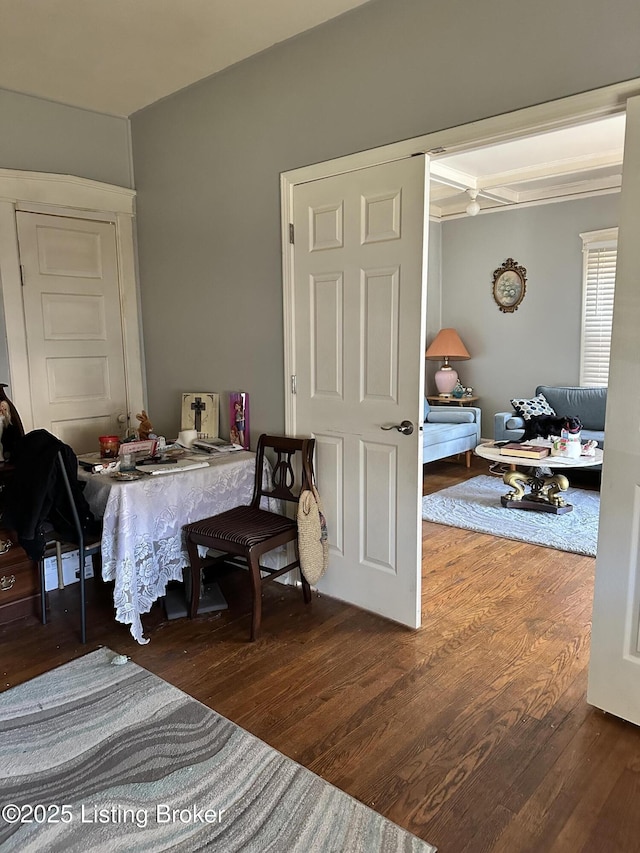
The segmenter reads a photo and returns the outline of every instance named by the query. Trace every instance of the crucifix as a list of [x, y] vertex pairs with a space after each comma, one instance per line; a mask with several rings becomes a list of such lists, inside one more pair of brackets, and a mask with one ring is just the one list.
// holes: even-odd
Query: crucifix
[[201, 432], [201, 421], [202, 413], [206, 408], [206, 403], [203, 402], [201, 397], [196, 397], [194, 401], [190, 407], [194, 412], [194, 427], [196, 431]]

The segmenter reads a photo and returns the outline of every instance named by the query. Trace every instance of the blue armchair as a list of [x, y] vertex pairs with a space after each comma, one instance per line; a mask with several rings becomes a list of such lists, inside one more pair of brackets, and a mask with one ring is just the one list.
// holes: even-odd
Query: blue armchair
[[476, 407], [442, 406], [431, 408], [425, 398], [424, 405], [423, 444], [423, 464], [457, 454], [465, 453], [467, 469], [471, 464], [471, 453], [480, 442], [481, 430], [481, 409]]

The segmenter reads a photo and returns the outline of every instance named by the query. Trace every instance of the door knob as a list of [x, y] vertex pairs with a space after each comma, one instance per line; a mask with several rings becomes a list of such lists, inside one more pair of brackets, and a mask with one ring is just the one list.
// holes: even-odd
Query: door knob
[[407, 420], [403, 420], [400, 424], [397, 424], [389, 426], [384, 426], [380, 429], [389, 431], [387, 430], [395, 429], [404, 435], [410, 435], [414, 432], [414, 427], [411, 421]]
[[126, 415], [120, 413], [117, 417], [117, 423], [122, 424], [126, 423], [127, 419]]

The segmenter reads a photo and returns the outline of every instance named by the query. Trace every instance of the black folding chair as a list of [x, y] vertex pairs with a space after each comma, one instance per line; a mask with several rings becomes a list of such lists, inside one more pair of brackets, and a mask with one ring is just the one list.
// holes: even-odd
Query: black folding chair
[[85, 587], [86, 573], [86, 557], [94, 557], [101, 552], [101, 537], [93, 536], [86, 540], [69, 479], [61, 451], [57, 452], [56, 460], [68, 503], [68, 507], [75, 530], [75, 535], [70, 542], [69, 536], [58, 533], [50, 522], [46, 522], [44, 531], [47, 542], [44, 554], [39, 561], [42, 624], [46, 624], [45, 559], [51, 554], [51, 547], [54, 543], [58, 545], [66, 545], [66, 551], [74, 550], [77, 546], [79, 553], [79, 577], [81, 621], [81, 642], [86, 644], [86, 591]]

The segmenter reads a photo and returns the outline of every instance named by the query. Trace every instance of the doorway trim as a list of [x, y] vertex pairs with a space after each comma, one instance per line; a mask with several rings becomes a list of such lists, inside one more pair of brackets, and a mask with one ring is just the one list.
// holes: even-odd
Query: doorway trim
[[418, 153], [429, 153], [442, 148], [449, 154], [483, 146], [500, 143], [567, 126], [591, 121], [624, 112], [627, 99], [640, 93], [640, 78], [507, 113], [346, 156], [284, 172], [280, 175], [281, 203], [281, 243], [283, 274], [284, 371], [285, 379], [285, 432], [290, 435], [296, 435], [296, 424], [292, 376], [296, 375], [295, 354], [295, 312], [293, 278], [294, 246], [290, 241], [290, 226], [293, 209], [293, 193], [295, 185], [412, 156]]
[[94, 181], [74, 176], [0, 169], [0, 282], [5, 320], [12, 402], [20, 412], [26, 431], [34, 428], [31, 395], [26, 330], [21, 288], [22, 284], [16, 218], [16, 210], [112, 222], [115, 227], [125, 368], [128, 413], [144, 408], [145, 394], [142, 349], [142, 335], [136, 271], [134, 224], [136, 194], [134, 190]]

